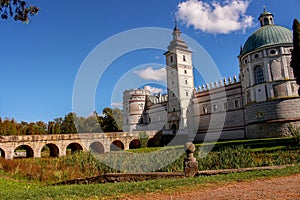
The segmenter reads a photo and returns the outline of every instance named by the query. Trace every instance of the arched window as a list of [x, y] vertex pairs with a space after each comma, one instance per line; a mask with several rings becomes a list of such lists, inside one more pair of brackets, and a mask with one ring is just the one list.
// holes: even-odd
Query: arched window
[[255, 83], [258, 84], [263, 83], [264, 81], [264, 76], [262, 67], [258, 66], [257, 66], [254, 71], [255, 79]]

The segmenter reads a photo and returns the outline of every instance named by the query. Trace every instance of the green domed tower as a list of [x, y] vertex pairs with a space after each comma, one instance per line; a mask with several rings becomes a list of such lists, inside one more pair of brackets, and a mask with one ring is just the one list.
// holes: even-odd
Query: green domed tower
[[240, 52], [239, 59], [242, 89], [244, 98], [246, 134], [246, 138], [268, 137], [272, 137], [288, 135], [288, 126], [299, 126], [300, 122], [300, 99], [297, 92], [299, 87], [296, 83], [292, 68], [290, 66], [291, 58], [291, 54], [293, 46], [293, 35], [291, 30], [281, 26], [275, 25], [273, 14], [265, 10], [259, 17], [261, 27], [250, 36], [246, 41]]

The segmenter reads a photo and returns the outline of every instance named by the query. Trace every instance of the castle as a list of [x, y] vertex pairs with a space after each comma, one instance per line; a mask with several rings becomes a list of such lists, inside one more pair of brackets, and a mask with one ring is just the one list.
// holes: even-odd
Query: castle
[[176, 25], [173, 31], [173, 39], [168, 47], [168, 51], [164, 54], [166, 58], [167, 84], [168, 91], [166, 95], [159, 94], [154, 96], [146, 89], [133, 89], [124, 91], [123, 98], [123, 130], [128, 132], [143, 130], [162, 130], [166, 133], [193, 133], [195, 140], [202, 140], [208, 134], [212, 136], [217, 135], [222, 139], [230, 139], [253, 138], [286, 136], [290, 134], [289, 127], [300, 127], [300, 98], [298, 94], [299, 87], [296, 83], [293, 70], [290, 66], [293, 43], [292, 30], [274, 24], [274, 15], [265, 9], [259, 18], [261, 27], [247, 39], [238, 56], [240, 71], [239, 77], [232, 77], [195, 88], [194, 81], [192, 58], [192, 52], [181, 37], [181, 32]]

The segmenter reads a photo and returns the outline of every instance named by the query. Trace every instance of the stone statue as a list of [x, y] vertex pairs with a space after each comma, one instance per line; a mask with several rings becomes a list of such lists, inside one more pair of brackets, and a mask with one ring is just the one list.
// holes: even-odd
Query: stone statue
[[191, 177], [195, 175], [198, 171], [198, 161], [197, 163], [196, 159], [193, 154], [195, 151], [195, 145], [191, 142], [187, 142], [184, 146], [185, 151], [187, 154], [187, 158], [184, 159], [184, 168], [185, 176], [187, 177]]

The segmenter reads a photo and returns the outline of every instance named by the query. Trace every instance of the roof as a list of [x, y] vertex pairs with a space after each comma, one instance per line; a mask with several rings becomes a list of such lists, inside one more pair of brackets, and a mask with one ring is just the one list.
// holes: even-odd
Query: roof
[[262, 17], [272, 15], [272, 16], [274, 15], [270, 12], [266, 11], [266, 8], [263, 13], [262, 12], [258, 19], [260, 19]]
[[284, 27], [275, 25], [265, 25], [267, 26], [263, 26], [253, 33], [246, 41], [240, 55], [241, 56], [252, 51], [265, 47], [273, 45], [284, 44], [292, 44], [293, 42], [293, 35], [292, 31]]

